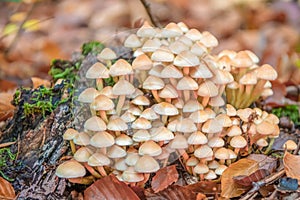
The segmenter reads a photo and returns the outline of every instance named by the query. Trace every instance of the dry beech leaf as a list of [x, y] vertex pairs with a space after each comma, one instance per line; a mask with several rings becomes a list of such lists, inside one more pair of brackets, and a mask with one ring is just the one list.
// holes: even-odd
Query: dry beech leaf
[[33, 89], [35, 89], [39, 87], [40, 86], [44, 86], [48, 88], [49, 88], [51, 84], [50, 81], [36, 77], [32, 77], [31, 79], [33, 84]]
[[0, 93], [0, 121], [4, 121], [5, 120], [13, 115], [14, 109], [15, 107], [9, 102], [11, 102], [13, 98], [13, 94], [11, 93]]
[[[170, 186], [164, 190], [157, 193], [151, 192], [153, 191], [148, 189], [146, 190], [145, 191], [146, 199], [149, 200], [193, 200], [197, 199], [197, 194], [186, 188], [182, 186], [176, 185], [172, 185]], [[200, 198], [199, 200], [201, 200]]]
[[260, 169], [256, 171], [248, 176], [244, 175], [241, 175], [233, 177], [235, 183], [239, 184], [240, 185], [246, 186], [251, 186], [253, 182], [256, 182], [261, 180], [270, 174], [270, 172], [268, 170], [264, 169]]
[[1, 177], [0, 178], [0, 199], [14, 199], [15, 197], [15, 192], [13, 188], [10, 183]]
[[114, 175], [110, 175], [103, 178], [97, 181], [89, 187], [84, 191], [84, 200], [90, 200], [109, 199], [113, 199], [132, 200], [138, 200], [140, 199], [132, 189], [123, 182], [119, 181]]
[[299, 184], [300, 182], [300, 172], [299, 168], [300, 164], [300, 157], [299, 155], [295, 155], [288, 153], [290, 152], [285, 152], [284, 159], [283, 157], [284, 168], [287, 176], [291, 178], [298, 179]]
[[274, 172], [277, 167], [277, 159], [275, 158], [270, 157], [263, 154], [250, 154], [247, 158], [255, 161], [258, 162], [259, 165], [259, 169], [264, 169], [269, 171], [270, 173]]
[[240, 186], [236, 183], [234, 181], [233, 177], [241, 175], [245, 175], [247, 176], [251, 174], [256, 171], [259, 167], [258, 163], [255, 161], [250, 159], [244, 158], [230, 165], [223, 173], [221, 179], [221, 196], [226, 198], [230, 198], [239, 196], [245, 192], [248, 188], [245, 188], [245, 186]]
[[163, 168], [159, 170], [153, 178], [151, 184], [153, 191], [156, 193], [163, 190], [173, 183], [177, 181], [179, 176], [175, 165], [171, 165]]
[[196, 193], [213, 194], [222, 192], [221, 191], [220, 184], [217, 183], [212, 181], [200, 181], [194, 184], [183, 186], [186, 188], [187, 188]]

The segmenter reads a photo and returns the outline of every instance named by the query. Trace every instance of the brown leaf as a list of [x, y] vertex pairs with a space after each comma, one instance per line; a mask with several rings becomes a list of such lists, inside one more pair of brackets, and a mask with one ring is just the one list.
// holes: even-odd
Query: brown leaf
[[286, 151], [284, 155], [283, 161], [284, 165], [284, 168], [287, 176], [291, 178], [298, 179], [299, 182], [300, 180], [300, 172], [299, 168], [300, 164], [300, 156], [298, 155], [294, 155]]
[[196, 193], [213, 194], [222, 192], [221, 191], [220, 184], [217, 183], [212, 181], [199, 181], [199, 182], [185, 186], [183, 187], [187, 188]]
[[40, 86], [44, 86], [48, 88], [49, 88], [51, 84], [50, 81], [36, 77], [32, 77], [31, 79], [33, 84], [33, 89], [35, 89], [39, 87]]
[[163, 190], [173, 183], [177, 181], [179, 176], [175, 165], [171, 165], [163, 168], [159, 170], [153, 178], [151, 184], [153, 191], [156, 193]]
[[15, 192], [13, 188], [10, 183], [1, 177], [0, 178], [0, 199], [14, 199], [15, 197]]
[[255, 161], [258, 162], [259, 166], [259, 169], [263, 169], [267, 170], [271, 173], [274, 172], [277, 166], [277, 159], [275, 158], [270, 157], [263, 154], [250, 154], [247, 158]]
[[14, 109], [15, 107], [9, 102], [11, 102], [13, 98], [13, 94], [11, 93], [0, 93], [0, 121], [3, 121], [7, 119], [13, 115]]
[[256, 171], [248, 176], [244, 175], [241, 175], [233, 177], [235, 183], [239, 184], [240, 185], [246, 186], [251, 186], [253, 182], [256, 182], [261, 180], [270, 174], [270, 172], [268, 170], [264, 169], [260, 169]]
[[286, 90], [286, 86], [278, 81], [272, 81], [272, 89], [274, 93], [273, 95], [268, 97], [265, 101], [266, 104], [271, 106], [273, 107], [284, 106], [285, 102], [285, 97], [287, 93]]
[[88, 200], [109, 199], [113, 199], [132, 200], [139, 200], [139, 198], [132, 189], [123, 182], [119, 181], [114, 175], [110, 175], [103, 178], [97, 181], [89, 187], [84, 191], [84, 200]]
[[145, 190], [146, 199], [149, 200], [190, 200], [194, 200], [197, 198], [197, 194], [186, 188], [182, 186], [176, 185], [172, 185], [170, 186], [164, 190], [157, 193], [155, 193], [150, 190], [149, 189]]
[[233, 177], [241, 175], [245, 175], [247, 176], [254, 172], [258, 169], [259, 165], [256, 161], [250, 159], [244, 158], [230, 165], [223, 173], [221, 179], [221, 196], [226, 198], [230, 198], [239, 196], [245, 192], [248, 188], [245, 188], [245, 186], [241, 187], [239, 187], [239, 185], [234, 182]]

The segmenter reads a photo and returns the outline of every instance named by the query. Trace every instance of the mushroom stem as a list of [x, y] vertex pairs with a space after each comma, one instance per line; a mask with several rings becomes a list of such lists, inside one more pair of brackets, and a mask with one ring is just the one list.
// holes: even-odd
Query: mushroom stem
[[239, 154], [240, 148], [235, 148], [234, 151], [236, 154], [237, 156]]
[[171, 85], [175, 87], [176, 89], [177, 84], [177, 80], [174, 78], [169, 78]]
[[241, 105], [242, 100], [246, 100], [243, 98], [244, 89], [244, 85], [240, 84], [239, 85], [238, 91], [236, 97], [236, 101], [234, 103], [235, 107], [240, 108], [240, 103]]
[[73, 140], [70, 140], [70, 146], [73, 156], [75, 154], [76, 150], [75, 144], [74, 144]]
[[103, 79], [101, 78], [97, 78], [96, 81], [96, 86], [97, 90], [101, 91], [103, 88]]
[[189, 158], [189, 156], [184, 149], [177, 149], [177, 150], [179, 154], [180, 155], [181, 155], [184, 161], [185, 164], [186, 162]]
[[162, 101], [161, 100], [159, 96], [158, 97], [158, 93], [157, 90], [151, 90], [151, 92], [154, 98], [158, 103]]
[[102, 167], [104, 166], [97, 166], [97, 169], [99, 173], [103, 176], [107, 176], [107, 174], [104, 168]]
[[206, 96], [202, 97], [202, 103], [203, 107], [206, 107], [209, 101], [210, 97]]
[[104, 110], [100, 110], [99, 113], [102, 120], [106, 123], [108, 123], [108, 119], [106, 113], [106, 111]]
[[85, 168], [89, 171], [92, 175], [93, 176], [97, 178], [101, 178], [101, 176], [94, 168], [90, 166], [85, 162], [86, 163], [83, 163]]
[[269, 142], [268, 146], [264, 153], [266, 155], [270, 154], [269, 153], [272, 149], [273, 143], [274, 145], [275, 138], [271, 138]]
[[123, 104], [124, 106], [126, 96], [125, 95], [121, 95], [119, 98], [118, 103], [116, 108], [116, 112], [119, 117], [120, 115], [122, 110]]
[[88, 177], [73, 178], [68, 178], [68, 181], [72, 183], [74, 183], [88, 185], [92, 184], [94, 181], [94, 177], [92, 176], [86, 176]]
[[183, 93], [185, 102], [187, 102], [190, 98], [190, 91], [188, 90], [184, 90]]
[[189, 67], [183, 67], [183, 74], [188, 76], [189, 74], [189, 70], [190, 72]]
[[139, 186], [144, 187], [144, 186], [147, 182], [149, 179], [150, 175], [151, 174], [147, 173], [142, 174], [144, 175], [144, 180], [141, 181], [136, 184]]

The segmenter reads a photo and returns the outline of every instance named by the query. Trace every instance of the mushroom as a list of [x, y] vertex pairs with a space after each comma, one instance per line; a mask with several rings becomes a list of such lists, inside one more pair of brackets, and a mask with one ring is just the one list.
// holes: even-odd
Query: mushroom
[[86, 78], [91, 79], [96, 79], [96, 87], [100, 92], [103, 88], [103, 78], [109, 78], [109, 71], [106, 66], [105, 66], [101, 63], [100, 62], [96, 62], [95, 64], [90, 67], [86, 73]]
[[115, 106], [112, 100], [107, 97], [108, 96], [102, 95], [98, 95], [90, 105], [91, 110], [99, 111], [100, 116], [105, 123], [109, 122], [108, 121], [106, 113], [106, 111], [111, 110], [115, 107]]
[[76, 130], [72, 128], [68, 128], [63, 135], [63, 139], [65, 140], [69, 140], [70, 145], [72, 153], [74, 154], [76, 152], [76, 148], [74, 143], [73, 140], [77, 134], [78, 134], [80, 133]]
[[283, 148], [288, 151], [292, 151], [297, 149], [297, 144], [292, 140], [288, 140], [283, 144]]
[[237, 155], [239, 153], [240, 149], [245, 147], [247, 146], [247, 142], [244, 137], [243, 137], [240, 135], [236, 136], [235, 136], [230, 140], [230, 144], [234, 149], [235, 147], [234, 151]]
[[113, 60], [117, 58], [117, 56], [114, 51], [109, 48], [104, 48], [97, 57], [98, 59], [106, 62], [106, 66], [109, 68], [111, 65], [111, 60]]
[[139, 159], [134, 167], [135, 171], [140, 173], [144, 173], [144, 179], [143, 183], [146, 183], [148, 180], [151, 172], [152, 173], [158, 171], [160, 167], [159, 166], [158, 162], [152, 157], [148, 155], [143, 155], [143, 156], [139, 158]]
[[102, 176], [107, 176], [107, 174], [104, 168], [104, 166], [106, 166], [110, 165], [111, 162], [109, 158], [105, 155], [99, 152], [97, 152], [93, 154], [89, 157], [88, 161], [88, 165], [91, 166], [95, 166], [99, 172]]
[[199, 174], [200, 180], [203, 181], [204, 179], [204, 174], [208, 173], [209, 171], [209, 169], [207, 165], [202, 163], [198, 163], [193, 169], [193, 172], [197, 174]]

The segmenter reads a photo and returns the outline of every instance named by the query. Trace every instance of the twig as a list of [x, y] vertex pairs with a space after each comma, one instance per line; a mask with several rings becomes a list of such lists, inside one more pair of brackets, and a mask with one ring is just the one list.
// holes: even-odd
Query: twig
[[150, 5], [145, 1], [147, 0], [140, 0], [144, 7], [147, 13], [148, 14], [152, 24], [157, 27], [161, 27], [161, 26], [158, 21], [154, 20], [154, 17], [151, 11]]
[[5, 48], [4, 55], [7, 60], [9, 52], [15, 47], [15, 46], [18, 40], [21, 35], [23, 30], [23, 26], [26, 22], [33, 11], [36, 5], [36, 3], [32, 3], [30, 7], [28, 12], [26, 16], [23, 20], [19, 27], [19, 28], [15, 36], [10, 44], [6, 50]]
[[253, 196], [261, 187], [266, 185], [276, 180], [282, 176], [284, 175], [285, 171], [286, 170], [282, 170], [278, 172], [269, 176], [268, 176], [262, 180], [257, 182], [254, 182], [253, 185], [252, 189], [248, 191], [246, 195], [239, 199], [242, 200], [247, 200]]

